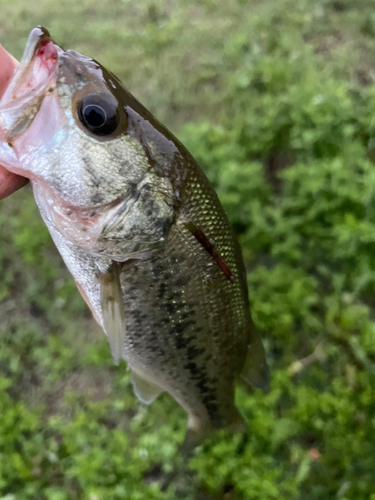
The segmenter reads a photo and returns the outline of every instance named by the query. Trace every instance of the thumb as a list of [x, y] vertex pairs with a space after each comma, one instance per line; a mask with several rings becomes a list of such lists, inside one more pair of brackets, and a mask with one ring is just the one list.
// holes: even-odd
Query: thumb
[[[18, 65], [18, 61], [12, 56], [0, 45], [0, 98], [4, 93], [9, 83], [13, 76], [14, 72]], [[8, 196], [23, 186], [29, 181], [26, 178], [13, 174], [8, 171], [0, 164], [0, 200]]]

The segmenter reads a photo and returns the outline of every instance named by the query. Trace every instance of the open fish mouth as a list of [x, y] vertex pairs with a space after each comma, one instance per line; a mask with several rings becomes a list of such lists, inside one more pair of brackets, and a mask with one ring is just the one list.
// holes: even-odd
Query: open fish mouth
[[38, 112], [45, 96], [54, 90], [57, 76], [59, 55], [63, 50], [53, 42], [49, 33], [45, 28], [37, 27], [31, 31], [22, 58], [13, 78], [0, 101], [0, 140], [10, 142], [22, 134], [29, 126]]

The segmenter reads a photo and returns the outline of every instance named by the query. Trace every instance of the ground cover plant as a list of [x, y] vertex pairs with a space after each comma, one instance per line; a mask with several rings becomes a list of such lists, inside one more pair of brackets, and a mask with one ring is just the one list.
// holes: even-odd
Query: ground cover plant
[[89, 313], [53, 245], [27, 188], [0, 204], [0, 500], [111, 500], [136, 499], [279, 500], [375, 500], [375, 120], [375, 13], [371, 0], [229, 0], [225, 1], [109, 0], [100, 5], [91, 0], [58, 2], [43, 0], [36, 2], [2, 0], [0, 24], [1, 44], [20, 58], [28, 31], [37, 24], [45, 25], [58, 43], [100, 60], [189, 147], [213, 183], [241, 241], [246, 264], [254, 320], [265, 341], [272, 377], [271, 393], [236, 391], [237, 403], [250, 427], [248, 440], [221, 432], [205, 442], [186, 466], [177, 451], [184, 435], [186, 415], [168, 395], [162, 395], [149, 409], [134, 398], [125, 364], [114, 368], [105, 339]]

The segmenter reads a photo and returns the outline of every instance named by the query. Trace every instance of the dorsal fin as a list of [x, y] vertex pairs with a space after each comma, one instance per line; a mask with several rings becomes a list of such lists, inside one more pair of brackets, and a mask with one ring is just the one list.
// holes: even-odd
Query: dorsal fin
[[251, 324], [251, 329], [250, 342], [248, 346], [248, 351], [245, 363], [240, 376], [240, 381], [244, 382], [247, 386], [255, 387], [260, 389], [267, 393], [270, 388], [270, 376], [261, 339], [259, 334], [256, 329], [252, 321]]

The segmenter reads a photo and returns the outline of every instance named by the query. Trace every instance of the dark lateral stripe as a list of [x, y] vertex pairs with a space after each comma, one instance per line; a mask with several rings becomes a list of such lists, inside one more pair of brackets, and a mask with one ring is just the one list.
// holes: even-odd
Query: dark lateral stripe
[[199, 366], [195, 361], [191, 360], [183, 367], [189, 371], [196, 387], [199, 389], [201, 400], [206, 409], [212, 425], [220, 428], [222, 424], [222, 418], [220, 414], [219, 408], [215, 394], [216, 391], [211, 387], [212, 382], [209, 378], [204, 368]]

